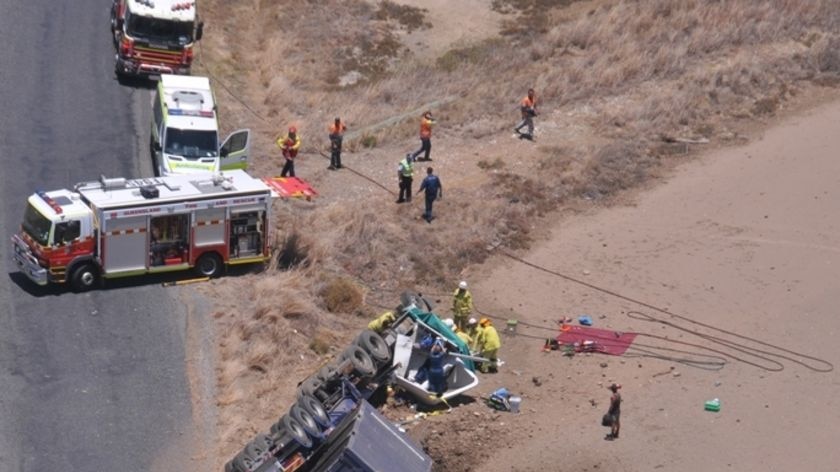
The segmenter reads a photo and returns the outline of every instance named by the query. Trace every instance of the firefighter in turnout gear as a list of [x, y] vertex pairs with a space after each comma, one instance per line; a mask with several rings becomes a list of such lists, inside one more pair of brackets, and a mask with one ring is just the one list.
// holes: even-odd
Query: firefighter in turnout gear
[[297, 132], [296, 128], [293, 126], [289, 128], [288, 133], [284, 136], [279, 136], [276, 140], [276, 145], [280, 148], [285, 161], [285, 163], [281, 172], [281, 177], [286, 177], [288, 176], [295, 177], [294, 162], [301, 145], [301, 140]]
[[467, 322], [473, 310], [472, 294], [467, 290], [468, 286], [466, 281], [461, 281], [458, 287], [453, 294], [453, 299], [452, 310], [456, 326], [463, 329], [467, 326]]

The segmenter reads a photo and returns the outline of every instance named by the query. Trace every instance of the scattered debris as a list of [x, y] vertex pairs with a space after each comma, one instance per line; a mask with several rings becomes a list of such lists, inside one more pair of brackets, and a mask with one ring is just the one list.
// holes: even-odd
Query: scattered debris
[[705, 402], [704, 407], [706, 411], [716, 412], [720, 411], [720, 400], [717, 398]]
[[542, 382], [540, 378], [536, 376], [532, 378], [532, 381], [535, 386], [541, 386], [542, 384]]

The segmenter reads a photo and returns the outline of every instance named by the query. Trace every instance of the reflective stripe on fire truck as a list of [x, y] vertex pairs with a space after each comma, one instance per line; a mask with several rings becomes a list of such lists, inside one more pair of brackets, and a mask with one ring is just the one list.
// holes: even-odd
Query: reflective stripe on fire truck
[[146, 228], [136, 228], [138, 229], [134, 229], [120, 230], [107, 232], [106, 234], [112, 236], [131, 234], [138, 233], [144, 233], [146, 232]]

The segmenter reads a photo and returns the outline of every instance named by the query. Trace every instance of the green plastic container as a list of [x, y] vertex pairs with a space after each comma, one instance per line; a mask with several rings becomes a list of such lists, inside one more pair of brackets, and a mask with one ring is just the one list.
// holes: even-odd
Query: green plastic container
[[719, 412], [720, 410], [720, 400], [716, 398], [712, 400], [710, 400], [705, 402], [704, 407], [705, 411]]

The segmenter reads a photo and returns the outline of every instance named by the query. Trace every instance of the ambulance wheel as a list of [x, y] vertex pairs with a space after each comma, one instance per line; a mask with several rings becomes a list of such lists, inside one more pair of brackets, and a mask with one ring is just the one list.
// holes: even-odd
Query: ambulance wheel
[[289, 415], [298, 422], [309, 436], [313, 438], [318, 438], [321, 434], [321, 429], [319, 425], [312, 416], [311, 414], [296, 403], [290, 408]]
[[357, 345], [352, 345], [342, 354], [342, 359], [350, 361], [356, 374], [361, 377], [365, 377], [372, 376], [376, 371], [373, 361], [369, 354], [363, 349]]
[[355, 343], [367, 352], [373, 360], [380, 364], [387, 364], [391, 359], [390, 349], [382, 337], [377, 333], [371, 330], [364, 330], [359, 336]]
[[212, 278], [217, 277], [221, 275], [223, 266], [221, 259], [216, 253], [204, 253], [198, 260], [196, 264], [195, 269], [199, 275]]
[[301, 408], [307, 411], [312, 416], [316, 423], [317, 423], [323, 427], [327, 427], [330, 421], [329, 416], [320, 401], [314, 397], [309, 395], [302, 395], [297, 402]]
[[84, 292], [94, 288], [98, 281], [99, 275], [97, 268], [92, 263], [82, 263], [74, 268], [71, 274], [70, 284], [73, 289], [78, 292]]

